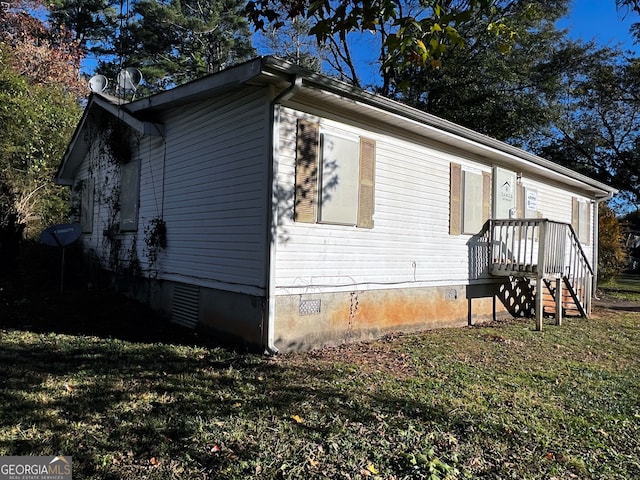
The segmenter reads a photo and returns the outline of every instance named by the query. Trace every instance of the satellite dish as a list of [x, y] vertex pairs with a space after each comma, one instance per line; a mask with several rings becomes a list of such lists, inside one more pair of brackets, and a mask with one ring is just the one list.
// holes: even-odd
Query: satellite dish
[[103, 75], [98, 74], [91, 77], [89, 81], [89, 87], [92, 92], [99, 93], [103, 92], [106, 88], [108, 84], [108, 79]]
[[117, 76], [117, 82], [120, 89], [125, 90], [130, 90], [135, 91], [142, 81], [143, 77], [141, 72], [137, 68], [131, 67], [127, 67], [119, 72]]
[[81, 235], [81, 228], [80, 224], [75, 223], [73, 224], [59, 224], [48, 227], [40, 234], [40, 241], [46, 245], [63, 247], [69, 245], [79, 239]]

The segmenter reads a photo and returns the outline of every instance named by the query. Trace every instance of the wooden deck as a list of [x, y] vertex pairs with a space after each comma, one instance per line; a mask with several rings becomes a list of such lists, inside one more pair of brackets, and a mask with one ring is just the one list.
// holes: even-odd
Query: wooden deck
[[[550, 293], [554, 297], [556, 322], [561, 323], [564, 312], [576, 309], [584, 318], [590, 315], [593, 279], [593, 271], [574, 230], [571, 225], [546, 219], [510, 219], [508, 220], [491, 220], [489, 228], [490, 242], [490, 273], [495, 276], [514, 277], [522, 277], [535, 280], [536, 301], [535, 312], [537, 329], [542, 329], [542, 320], [545, 310], [549, 312], [549, 305], [544, 305], [544, 291]], [[572, 300], [573, 306], [569, 305], [568, 299]]]

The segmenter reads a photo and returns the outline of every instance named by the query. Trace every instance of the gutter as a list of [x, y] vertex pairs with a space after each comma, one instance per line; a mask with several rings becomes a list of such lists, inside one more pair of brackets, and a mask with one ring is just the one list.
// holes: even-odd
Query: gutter
[[400, 116], [418, 124], [467, 142], [512, 158], [519, 163], [523, 162], [553, 173], [565, 183], [569, 180], [579, 184], [586, 185], [594, 190], [591, 194], [599, 200], [610, 198], [611, 188], [607, 185], [563, 166], [514, 146], [436, 116], [419, 110], [391, 99], [377, 95], [367, 91], [304, 69], [289, 62], [271, 57], [264, 57], [264, 66], [276, 72], [294, 74], [304, 77], [306, 87], [318, 89], [385, 112], [389, 114]]
[[270, 205], [267, 216], [267, 235], [268, 249], [266, 275], [266, 290], [267, 294], [266, 305], [263, 309], [263, 343], [265, 347], [265, 355], [275, 355], [279, 351], [275, 344], [275, 275], [276, 277], [275, 266], [278, 217], [278, 201], [277, 188], [278, 184], [276, 173], [278, 169], [279, 122], [276, 115], [281, 104], [291, 98], [302, 86], [302, 76], [295, 74], [290, 82], [290, 85], [272, 100], [269, 107], [271, 148], [268, 175], [271, 180], [271, 187], [268, 191], [268, 205]]

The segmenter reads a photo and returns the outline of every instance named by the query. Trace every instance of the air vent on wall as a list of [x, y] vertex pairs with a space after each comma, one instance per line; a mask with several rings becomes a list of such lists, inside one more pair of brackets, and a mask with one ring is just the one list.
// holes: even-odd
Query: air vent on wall
[[184, 284], [174, 285], [171, 322], [190, 328], [196, 328], [199, 316], [199, 287]]

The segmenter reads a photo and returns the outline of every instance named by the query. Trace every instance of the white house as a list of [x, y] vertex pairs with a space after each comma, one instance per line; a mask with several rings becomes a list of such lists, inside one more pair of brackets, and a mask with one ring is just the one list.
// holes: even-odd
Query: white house
[[167, 314], [173, 321], [270, 351], [300, 349], [384, 335], [389, 332], [462, 325], [508, 313], [519, 315], [536, 313], [538, 327], [542, 326], [543, 291], [556, 294], [556, 320], [570, 307], [587, 316], [597, 252], [597, 205], [615, 193], [615, 189], [514, 147], [391, 100], [355, 88], [272, 57], [259, 58], [153, 96], [127, 103], [93, 93], [59, 169], [56, 182], [72, 187], [72, 205], [82, 226], [83, 249], [95, 262], [126, 284], [129, 292]]

